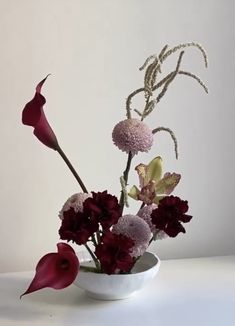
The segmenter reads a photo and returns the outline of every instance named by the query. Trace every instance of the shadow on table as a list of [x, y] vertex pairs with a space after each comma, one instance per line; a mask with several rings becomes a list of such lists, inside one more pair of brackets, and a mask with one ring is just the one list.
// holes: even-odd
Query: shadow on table
[[9, 320], [28, 321], [47, 317], [52, 317], [54, 311], [58, 311], [58, 305], [62, 309], [77, 307], [91, 307], [102, 305], [101, 301], [91, 299], [86, 296], [82, 290], [73, 285], [63, 290], [43, 289], [37, 292], [24, 296], [20, 300], [20, 295], [26, 290], [30, 283], [31, 279], [27, 277], [18, 277], [14, 279], [12, 276], [5, 276], [3, 285], [1, 282], [1, 295], [5, 302], [0, 302], [0, 317]]

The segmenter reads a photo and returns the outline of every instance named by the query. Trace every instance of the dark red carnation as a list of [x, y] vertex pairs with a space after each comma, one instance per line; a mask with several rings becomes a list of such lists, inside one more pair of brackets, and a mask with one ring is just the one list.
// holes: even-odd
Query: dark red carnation
[[192, 216], [185, 214], [188, 210], [188, 202], [180, 199], [179, 197], [173, 196], [168, 196], [160, 200], [158, 207], [154, 210], [151, 215], [152, 221], [156, 228], [157, 229], [162, 230], [171, 237], [176, 237], [179, 232], [186, 232], [184, 228], [180, 222], [186, 223], [191, 220]]
[[98, 222], [95, 220], [91, 218], [84, 213], [80, 212], [75, 212], [73, 208], [68, 209], [70, 210], [64, 212], [63, 217], [62, 224], [59, 230], [59, 234], [61, 239], [63, 240], [72, 241], [79, 245], [84, 244], [88, 241], [88, 240], [98, 229]]
[[131, 269], [134, 263], [133, 259], [130, 255], [130, 250], [134, 245], [134, 241], [126, 236], [119, 234], [114, 234], [109, 231], [102, 237], [102, 243], [96, 246], [95, 253], [100, 262], [102, 272], [109, 274], [114, 274], [120, 271], [127, 272]]
[[118, 199], [114, 196], [107, 193], [107, 191], [102, 191], [104, 192], [92, 192], [92, 198], [90, 198], [86, 199], [83, 205], [83, 207], [84, 213], [91, 217], [92, 219], [96, 220], [101, 224], [104, 229], [108, 229], [109, 228], [113, 225], [117, 223], [121, 215], [121, 209], [119, 204], [118, 203]]

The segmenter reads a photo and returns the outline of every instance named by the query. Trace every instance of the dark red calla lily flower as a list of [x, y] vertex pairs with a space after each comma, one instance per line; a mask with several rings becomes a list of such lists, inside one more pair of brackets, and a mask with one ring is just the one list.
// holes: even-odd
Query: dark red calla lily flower
[[48, 122], [44, 113], [43, 106], [47, 101], [41, 93], [41, 89], [44, 83], [49, 75], [48, 74], [36, 87], [36, 92], [33, 99], [25, 105], [22, 114], [22, 120], [23, 124], [28, 125], [34, 127], [34, 135], [45, 145], [57, 151], [58, 147], [58, 142], [56, 137], [53, 131]]
[[41, 258], [36, 267], [36, 272], [35, 276], [26, 292], [20, 296], [31, 293], [46, 287], [50, 287], [56, 289], [62, 289], [72, 284], [76, 277], [78, 273], [79, 267], [79, 261], [72, 247], [65, 243], [57, 243], [58, 253], [51, 253], [47, 254]]

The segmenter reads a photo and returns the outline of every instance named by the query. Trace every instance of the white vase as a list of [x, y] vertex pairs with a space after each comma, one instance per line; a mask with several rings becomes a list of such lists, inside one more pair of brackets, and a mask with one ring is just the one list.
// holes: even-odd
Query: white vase
[[77, 277], [74, 282], [75, 285], [84, 290], [88, 296], [95, 299], [104, 300], [115, 300], [127, 298], [136, 292], [142, 289], [149, 281], [155, 277], [159, 269], [160, 265], [160, 260], [154, 253], [145, 252], [141, 258], [137, 262], [132, 270], [132, 274], [115, 274], [109, 275], [105, 274], [80, 271]]

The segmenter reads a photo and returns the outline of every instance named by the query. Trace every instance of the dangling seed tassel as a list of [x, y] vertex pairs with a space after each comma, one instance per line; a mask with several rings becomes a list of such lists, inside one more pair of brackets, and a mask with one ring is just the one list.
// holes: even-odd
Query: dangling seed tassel
[[165, 131], [169, 133], [174, 143], [174, 147], [176, 158], [177, 160], [178, 158], [178, 143], [175, 135], [171, 129], [163, 127], [159, 127], [153, 130], [152, 131], [153, 135], [154, 134], [161, 131]]

